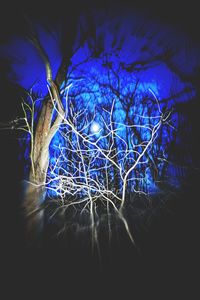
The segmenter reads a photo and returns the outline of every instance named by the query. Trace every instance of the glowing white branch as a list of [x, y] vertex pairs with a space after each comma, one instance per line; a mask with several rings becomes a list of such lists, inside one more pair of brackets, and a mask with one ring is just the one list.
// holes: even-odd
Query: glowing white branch
[[[109, 215], [111, 206], [123, 222], [126, 230], [131, 240], [133, 241], [127, 222], [123, 216], [122, 210], [125, 203], [128, 182], [131, 182], [135, 192], [146, 194], [144, 190], [138, 190], [133, 186], [137, 182], [143, 182], [144, 177], [136, 175], [137, 168], [143, 165], [147, 168], [149, 162], [145, 155], [152, 146], [159, 134], [159, 130], [162, 124], [167, 123], [171, 113], [164, 116], [161, 111], [157, 98], [156, 99], [159, 115], [151, 117], [147, 117], [142, 115], [136, 115], [146, 120], [150, 120], [148, 124], [125, 124], [114, 121], [115, 100], [113, 101], [110, 110], [104, 109], [106, 116], [101, 118], [102, 124], [97, 132], [90, 133], [90, 127], [95, 121], [96, 111], [92, 116], [88, 109], [84, 109], [77, 112], [70, 111], [71, 117], [66, 113], [60, 128], [60, 134], [64, 140], [63, 144], [60, 148], [59, 157], [55, 160], [54, 165], [50, 166], [51, 176], [47, 182], [48, 188], [56, 193], [58, 197], [65, 200], [65, 209], [72, 205], [85, 205], [81, 208], [81, 211], [89, 209], [91, 220], [91, 227], [95, 228], [95, 217], [98, 204], [106, 202], [105, 210]], [[130, 141], [132, 148], [127, 144], [129, 143], [119, 131], [126, 130], [133, 130], [133, 128], [146, 131], [149, 137], [138, 144], [134, 144]], [[120, 181], [116, 187], [113, 170], [117, 173]], [[55, 104], [54, 107], [58, 114], [60, 113]], [[68, 97], [65, 104], [70, 105]], [[62, 165], [66, 165], [66, 170]], [[69, 111], [68, 106], [65, 110]]]

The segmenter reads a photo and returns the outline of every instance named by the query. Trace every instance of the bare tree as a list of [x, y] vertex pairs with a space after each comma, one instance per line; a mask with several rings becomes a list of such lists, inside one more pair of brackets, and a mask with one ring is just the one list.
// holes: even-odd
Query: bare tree
[[[27, 219], [27, 232], [29, 237], [37, 236], [39, 231], [41, 230], [43, 219], [43, 211], [40, 205], [45, 198], [46, 192], [46, 182], [47, 172], [49, 165], [49, 148], [50, 144], [65, 116], [65, 111], [60, 97], [61, 93], [61, 86], [66, 79], [68, 67], [70, 63], [71, 58], [85, 41], [85, 40], [89, 35], [86, 30], [79, 39], [74, 51], [72, 42], [66, 47], [65, 34], [61, 37], [65, 39], [61, 42], [62, 46], [62, 58], [55, 79], [53, 80], [51, 64], [49, 60], [48, 55], [40, 42], [39, 38], [32, 24], [28, 18], [26, 18], [30, 31], [28, 35], [28, 40], [37, 50], [44, 64], [46, 72], [46, 80], [48, 88], [48, 94], [42, 100], [41, 110], [40, 110], [36, 125], [35, 123], [35, 105], [33, 97], [30, 94], [27, 96], [31, 98], [31, 105], [28, 105], [25, 101], [22, 105], [24, 114], [25, 128], [24, 126], [17, 128], [27, 131], [30, 135], [30, 165], [29, 174], [26, 187], [24, 193], [24, 203], [25, 215]], [[71, 39], [75, 40], [76, 36]], [[53, 117], [55, 113], [57, 117]]]
[[[123, 212], [129, 194], [133, 193], [148, 194], [148, 181], [152, 181], [157, 184], [164, 176], [166, 169], [164, 165], [167, 160], [163, 127], [170, 135], [172, 126], [169, 120], [172, 112], [171, 106], [166, 109], [171, 98], [178, 96], [174, 95], [166, 99], [157, 99], [153, 90], [149, 89], [145, 92], [140, 90], [140, 81], [135, 74], [152, 67], [164, 60], [170, 66], [170, 59], [174, 53], [166, 50], [148, 56], [144, 59], [138, 59], [129, 63], [120, 60], [115, 66], [112, 59], [117, 57], [121, 48], [110, 53], [105, 53], [103, 36], [96, 36], [95, 20], [92, 20], [92, 32], [80, 24], [80, 35], [74, 51], [70, 48], [68, 55], [63, 54], [57, 73], [53, 80], [52, 67], [48, 55], [31, 25], [29, 40], [38, 52], [46, 69], [47, 95], [42, 99], [39, 114], [35, 121], [36, 104], [39, 99], [30, 92], [28, 93], [29, 103], [25, 100], [22, 104], [24, 116], [20, 121], [24, 125], [19, 125], [18, 129], [23, 130], [30, 135], [30, 168], [24, 195], [24, 206], [27, 219], [28, 234], [36, 236], [42, 225], [43, 213], [41, 204], [46, 197], [46, 193], [53, 192], [62, 204], [62, 208], [67, 209], [72, 206], [80, 207], [80, 211], [88, 211], [90, 216], [93, 240], [97, 237], [95, 226], [95, 219], [98, 215], [98, 206], [106, 207], [106, 214], [111, 209], [116, 212], [123, 222], [130, 238], [133, 239]], [[60, 145], [57, 150], [54, 163], [52, 163], [49, 151], [52, 140], [57, 134], [62, 137], [64, 145]], [[69, 67], [71, 59], [83, 46], [87, 48], [87, 53], [79, 63], [74, 63]], [[88, 72], [88, 79], [83, 68], [89, 68], [100, 59], [102, 72]], [[100, 130], [94, 134], [89, 130], [96, 119], [100, 119]], [[92, 108], [86, 107], [84, 97], [87, 93], [88, 103], [97, 103]], [[72, 91], [69, 85], [72, 81]], [[152, 49], [147, 47], [148, 53]], [[99, 98], [103, 100], [98, 104]], [[63, 96], [63, 90], [65, 94], [65, 100]], [[120, 42], [122, 48], [123, 41]]]
[[[150, 151], [159, 135], [161, 126], [165, 125], [169, 125], [170, 111], [166, 114], [162, 113], [157, 98], [153, 99], [157, 102], [157, 114], [145, 116], [137, 114], [137, 118], [145, 120], [144, 122], [129, 124], [121, 123], [113, 118], [115, 110], [115, 100], [113, 101], [109, 110], [101, 105], [101, 110], [105, 112], [101, 116], [100, 124], [94, 131], [92, 129], [95, 123], [96, 115], [96, 108], [92, 114], [88, 108], [79, 109], [73, 109], [68, 96], [69, 86], [67, 86], [66, 103], [66, 113], [64, 115], [60, 113], [54, 101], [54, 108], [63, 120], [59, 127], [58, 133], [64, 141], [60, 144], [55, 146], [56, 150], [54, 159], [49, 166], [49, 171], [45, 185], [49, 193], [53, 192], [53, 200], [60, 204], [51, 217], [61, 210], [65, 211], [72, 206], [81, 214], [85, 211], [89, 213], [91, 224], [92, 240], [98, 243], [96, 224], [100, 214], [106, 213], [108, 216], [111, 210], [121, 219], [130, 238], [134, 243], [134, 240], [129, 228], [127, 221], [123, 214], [123, 210], [127, 200], [127, 194], [132, 191], [127, 187], [130, 181], [134, 193], [146, 194], [143, 183], [146, 179], [147, 174], [145, 170], [152, 166], [146, 157], [146, 153]], [[145, 139], [143, 134], [143, 140], [133, 144], [132, 135], [127, 138], [120, 134], [133, 129], [133, 127], [148, 133]], [[139, 172], [142, 165], [144, 169], [143, 175]], [[43, 186], [43, 183], [37, 183], [36, 186]]]

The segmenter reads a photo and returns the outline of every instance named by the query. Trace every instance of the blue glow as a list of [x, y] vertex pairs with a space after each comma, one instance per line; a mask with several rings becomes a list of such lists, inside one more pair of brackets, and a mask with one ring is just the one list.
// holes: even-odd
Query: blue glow
[[[154, 192], [159, 190], [159, 180], [169, 178], [177, 186], [179, 181], [173, 165], [168, 166], [165, 161], [170, 157], [169, 151], [172, 141], [176, 138], [176, 144], [179, 140], [172, 127], [178, 128], [179, 124], [179, 116], [176, 110], [176, 104], [188, 101], [195, 96], [195, 90], [191, 83], [184, 79], [184, 75], [193, 73], [195, 66], [199, 63], [196, 49], [193, 50], [192, 59], [187, 63], [185, 52], [178, 43], [184, 44], [184, 37], [176, 41], [175, 33], [165, 28], [156, 34], [156, 24], [151, 24], [145, 34], [140, 33], [137, 17], [132, 22], [128, 17], [125, 21], [118, 17], [117, 21], [105, 18], [104, 22], [99, 22], [101, 17], [97, 16], [96, 40], [101, 41], [100, 52], [94, 54], [92, 49], [93, 43], [86, 40], [71, 58], [71, 63], [66, 73], [67, 83], [72, 83], [69, 93], [69, 100], [73, 105], [75, 111], [77, 112], [84, 108], [88, 110], [88, 118], [92, 119], [94, 111], [96, 111], [95, 119], [86, 133], [94, 133], [93, 140], [107, 132], [101, 117], [106, 118], [103, 108], [109, 110], [114, 99], [115, 103], [113, 117], [119, 137], [128, 136], [127, 143], [130, 148], [140, 143], [139, 139], [145, 141], [150, 139], [150, 131], [143, 128], [133, 135], [131, 129], [125, 130], [119, 123], [129, 124], [131, 120], [143, 126], [148, 124], [151, 116], [151, 125], [155, 126], [158, 113], [158, 105], [155, 98], [157, 98], [161, 111], [168, 111], [173, 108], [174, 110], [171, 116], [171, 127], [162, 126], [159, 133], [159, 137], [148, 154], [148, 159], [155, 161], [158, 171], [156, 181], [150, 169], [145, 169], [141, 164], [135, 172], [135, 176], [139, 174], [144, 178], [145, 191]], [[18, 83], [26, 89], [30, 89], [40, 97], [44, 97], [47, 93], [45, 74], [45, 68], [41, 59], [32, 45], [23, 39], [15, 38], [10, 41], [9, 45], [0, 49], [2, 54], [13, 58], [12, 71], [9, 75], [11, 80]], [[38, 25], [36, 28], [42, 45], [47, 53], [51, 64], [54, 78], [61, 60], [61, 52], [59, 48], [59, 35], [55, 32], [51, 35]], [[60, 147], [66, 147], [66, 143], [61, 133], [66, 132], [69, 128], [65, 127], [53, 137], [49, 150], [50, 156], [50, 166], [54, 166], [60, 152]], [[168, 61], [163, 54], [169, 45], [174, 43], [178, 50]], [[30, 137], [26, 137], [24, 156], [28, 161]], [[35, 120], [43, 102], [37, 101]], [[63, 169], [68, 169], [68, 158], [66, 154], [67, 159], [63, 164]], [[123, 151], [125, 146], [118, 142], [117, 148]], [[71, 137], [72, 145], [77, 141], [73, 133]], [[57, 196], [54, 192], [50, 191], [49, 196]], [[48, 176], [52, 178], [50, 168]], [[78, 126], [83, 126], [80, 119]], [[122, 159], [119, 153], [117, 160]], [[142, 147], [138, 147], [138, 151], [142, 151]], [[74, 153], [73, 157], [76, 161], [77, 157]], [[121, 24], [116, 30], [117, 23]], [[106, 146], [102, 140], [102, 147]], [[54, 172], [60, 172], [59, 168]], [[167, 39], [168, 44], [163, 41]], [[150, 91], [154, 93], [154, 97]]]

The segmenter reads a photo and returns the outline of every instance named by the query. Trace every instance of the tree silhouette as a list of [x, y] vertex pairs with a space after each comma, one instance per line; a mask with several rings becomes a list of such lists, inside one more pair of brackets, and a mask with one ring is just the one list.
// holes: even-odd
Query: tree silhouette
[[[97, 20], [86, 9], [85, 15], [81, 15], [71, 32], [63, 26], [60, 41], [60, 60], [55, 74], [48, 52], [48, 47], [44, 43], [37, 26], [26, 17], [27, 31], [27, 40], [36, 51], [45, 68], [46, 94], [41, 95], [35, 91], [34, 86], [26, 92], [22, 104], [22, 116], [12, 121], [11, 127], [22, 131], [27, 142], [24, 147], [28, 153], [25, 160], [28, 167], [27, 185], [24, 194], [24, 205], [28, 231], [28, 235], [36, 236], [42, 225], [44, 203], [56, 202], [58, 206], [53, 213], [54, 216], [60, 209], [66, 211], [70, 207], [76, 207], [76, 211], [88, 213], [90, 219], [93, 239], [97, 239], [96, 224], [99, 216], [104, 213], [116, 212], [123, 223], [129, 236], [133, 240], [128, 224], [124, 216], [124, 210], [127, 202], [131, 203], [134, 194], [142, 195], [149, 201], [151, 194], [160, 191], [167, 182], [169, 175], [169, 162], [173, 156], [173, 146], [171, 141], [176, 139], [176, 129], [178, 122], [178, 115], [175, 109], [175, 100], [186, 94], [190, 97], [193, 92], [193, 76], [187, 77], [172, 63], [176, 52], [167, 47], [153, 47], [147, 39], [137, 38], [131, 36], [127, 52], [122, 49], [127, 42], [122, 30], [116, 22], [111, 22], [112, 34], [106, 36], [101, 20], [98, 15]], [[155, 82], [145, 82], [142, 73], [158, 68], [166, 68], [173, 72], [173, 76], [189, 83], [170, 94], [166, 92], [163, 97], [159, 94], [159, 90]], [[53, 35], [52, 29], [46, 26], [45, 30], [48, 34]], [[96, 124], [97, 130], [92, 130]], [[117, 33], [121, 31], [118, 38]]]

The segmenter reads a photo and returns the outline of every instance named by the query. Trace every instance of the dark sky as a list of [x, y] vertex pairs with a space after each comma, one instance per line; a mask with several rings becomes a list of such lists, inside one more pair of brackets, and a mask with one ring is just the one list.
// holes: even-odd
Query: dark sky
[[83, 1], [79, 0], [72, 1], [58, 1], [53, 5], [44, 0], [38, 6], [35, 2], [19, 3], [13, 4], [11, 9], [10, 5], [5, 3], [1, 8], [0, 15], [1, 38], [13, 33], [13, 32], [17, 31], [22, 23], [22, 14], [25, 12], [33, 16], [44, 17], [52, 21], [62, 17], [69, 18], [73, 16], [78, 10], [82, 10], [88, 8], [102, 8], [109, 7], [114, 10], [118, 7], [120, 8], [134, 9], [140, 9], [141, 11], [145, 11], [149, 14], [151, 14], [163, 22], [173, 25], [176, 25], [180, 27], [191, 36], [199, 40], [200, 36], [198, 30], [200, 23], [199, 17], [198, 2], [194, 0], [188, 1], [181, 1], [177, 0], [173, 1], [157, 1], [153, 0], [151, 1], [143, 0], [139, 1], [129, 0], [115, 0], [117, 1], [109, 0], [105, 1], [93, 0], [95, 1], [87, 0]]
[[[62, 20], [67, 24], [68, 30], [71, 33], [76, 25], [76, 16], [82, 11], [90, 11], [90, 9], [101, 9], [118, 11], [120, 14], [124, 15], [128, 12], [135, 11], [141, 12], [161, 24], [171, 25], [174, 29], [184, 33], [189, 37], [191, 44], [200, 44], [200, 35], [199, 30], [200, 26], [200, 22], [198, 6], [198, 1], [193, 0], [189, 1], [180, 1], [176, 0], [172, 1], [163, 1], [127, 0], [109, 0], [105, 1], [95, 0], [87, 0], [83, 1], [79, 0], [69, 1], [60, 1], [53, 5], [46, 1], [42, 1], [42, 5], [37, 5], [37, 3], [29, 2], [25, 3], [17, 2], [10, 7], [10, 5], [5, 3], [1, 8], [0, 13], [0, 45], [3, 44], [16, 34], [24, 36], [27, 34], [27, 28], [24, 17], [29, 16], [49, 24], [56, 24], [57, 21]], [[6, 63], [1, 62], [0, 66], [1, 86], [1, 93], [9, 89], [11, 93], [16, 93], [16, 91], [11, 85], [6, 86], [7, 82], [2, 78], [5, 73]]]

